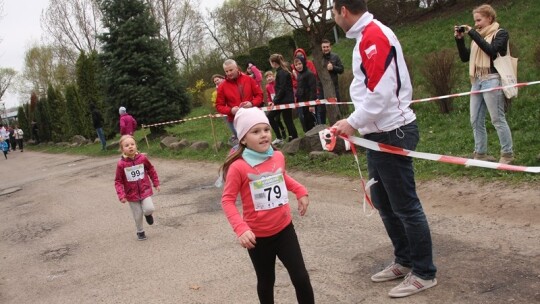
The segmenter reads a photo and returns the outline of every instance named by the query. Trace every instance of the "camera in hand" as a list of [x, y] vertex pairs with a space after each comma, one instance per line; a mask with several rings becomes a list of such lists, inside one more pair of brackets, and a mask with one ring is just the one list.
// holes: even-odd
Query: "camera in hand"
[[467, 28], [463, 25], [459, 26], [456, 27], [457, 32], [462, 33], [464, 33], [466, 29]]

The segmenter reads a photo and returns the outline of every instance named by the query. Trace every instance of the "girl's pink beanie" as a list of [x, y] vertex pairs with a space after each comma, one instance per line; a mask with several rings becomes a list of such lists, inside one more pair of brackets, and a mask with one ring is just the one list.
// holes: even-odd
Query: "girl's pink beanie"
[[257, 107], [253, 107], [251, 108], [240, 108], [235, 115], [233, 123], [239, 140], [242, 140], [243, 138], [254, 125], [261, 123], [268, 124], [269, 126], [269, 121], [265, 114], [262, 110]]

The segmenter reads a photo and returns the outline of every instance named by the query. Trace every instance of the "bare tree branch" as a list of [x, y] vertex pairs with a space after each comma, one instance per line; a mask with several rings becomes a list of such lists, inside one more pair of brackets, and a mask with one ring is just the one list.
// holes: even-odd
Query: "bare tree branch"
[[74, 66], [80, 52], [85, 52], [89, 53], [97, 50], [99, 46], [99, 42], [97, 37], [102, 28], [100, 21], [101, 13], [95, 0], [56, 0], [50, 2], [46, 10], [42, 13], [41, 20], [41, 24], [44, 31], [53, 39], [53, 43], [56, 47], [56, 51], [64, 53], [58, 56], [67, 58]]
[[0, 68], [0, 100], [11, 85], [17, 73], [14, 69], [10, 68]]

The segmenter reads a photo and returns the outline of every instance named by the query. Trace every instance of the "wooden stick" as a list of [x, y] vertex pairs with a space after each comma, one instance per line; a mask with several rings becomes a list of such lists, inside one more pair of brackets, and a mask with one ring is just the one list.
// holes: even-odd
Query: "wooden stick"
[[217, 142], [215, 130], [213, 122], [214, 117], [212, 116], [214, 115], [210, 115], [210, 118], [212, 131], [214, 142], [214, 149], [217, 154], [218, 151]]
[[[146, 131], [145, 133], [144, 131], [144, 135], [148, 150], [149, 148], [150, 150], [149, 143], [147, 137]], [[143, 124], [142, 128], [145, 129], [145, 127]]]

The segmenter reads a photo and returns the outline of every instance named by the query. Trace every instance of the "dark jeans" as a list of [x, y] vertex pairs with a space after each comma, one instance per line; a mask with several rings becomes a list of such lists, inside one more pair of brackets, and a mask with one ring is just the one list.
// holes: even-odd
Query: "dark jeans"
[[285, 139], [286, 134], [282, 134], [277, 123], [275, 118], [281, 114], [284, 122], [287, 128], [287, 132], [292, 139], [294, 139], [298, 137], [297, 131], [294, 124], [292, 116], [292, 109], [284, 109], [282, 110], [276, 110], [268, 112], [267, 116], [269, 120], [271, 126], [278, 139]]
[[[378, 210], [394, 248], [395, 262], [407, 267], [411, 267], [414, 274], [423, 279], [433, 279], [436, 274], [436, 268], [433, 263], [432, 242], [428, 222], [416, 192], [413, 164], [412, 158], [378, 151], [368, 150], [367, 155], [369, 178], [373, 178], [378, 182], [371, 186], [370, 190], [373, 203]], [[373, 141], [407, 149], [414, 150], [419, 140], [419, 134], [416, 122], [413, 122], [392, 131], [365, 135], [364, 138]]]
[[299, 304], [310, 303], [314, 303], [314, 295], [308, 272], [305, 266], [302, 254], [296, 233], [292, 223], [278, 233], [270, 237], [265, 237], [257, 238], [255, 248], [248, 250], [249, 255], [251, 259], [257, 275], [257, 289], [259, 300], [261, 304], [267, 304], [274, 303], [275, 268], [276, 256], [282, 261], [288, 272], [296, 292], [297, 300]]
[[105, 150], [106, 148], [106, 139], [103, 130], [103, 128], [96, 128], [96, 131], [99, 138], [102, 146], [102, 150]]
[[315, 105], [316, 120], [316, 124], [318, 125], [322, 125], [326, 124], [326, 105], [317, 105], [316, 107]]

